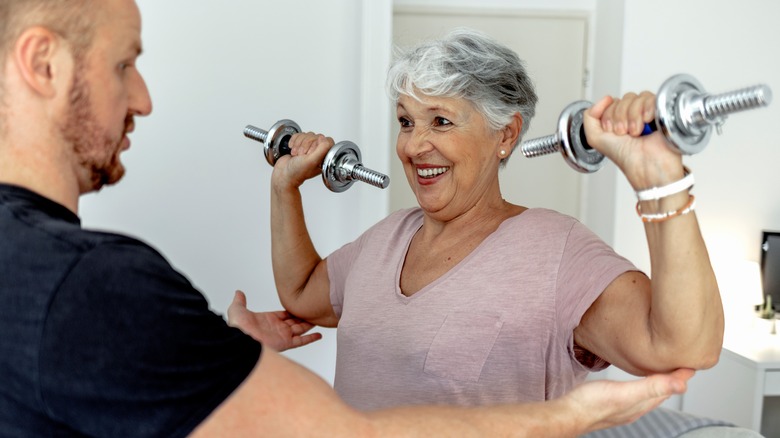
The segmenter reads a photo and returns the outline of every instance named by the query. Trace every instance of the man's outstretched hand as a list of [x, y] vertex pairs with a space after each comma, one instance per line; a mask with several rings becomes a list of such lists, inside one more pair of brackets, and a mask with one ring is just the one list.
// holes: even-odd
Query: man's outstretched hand
[[575, 412], [580, 411], [580, 418], [585, 420], [585, 424], [592, 423], [591, 431], [631, 423], [646, 413], [655, 408], [671, 396], [684, 393], [687, 388], [687, 381], [694, 375], [694, 371], [690, 369], [679, 369], [666, 374], [654, 374], [638, 380], [624, 382], [610, 381], [590, 381], [584, 383], [562, 397], [561, 400], [570, 402]]
[[239, 329], [264, 345], [277, 351], [281, 351], [306, 345], [321, 339], [322, 335], [318, 333], [304, 334], [315, 326], [307, 321], [297, 318], [285, 311], [255, 312], [248, 310], [245, 294], [240, 290], [236, 292], [233, 302], [228, 309], [228, 324]]

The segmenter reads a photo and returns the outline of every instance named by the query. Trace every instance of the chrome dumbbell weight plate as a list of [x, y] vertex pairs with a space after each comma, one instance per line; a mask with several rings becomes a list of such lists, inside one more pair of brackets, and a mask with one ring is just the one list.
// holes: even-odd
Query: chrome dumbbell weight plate
[[579, 172], [588, 173], [595, 172], [603, 166], [605, 157], [587, 144], [583, 126], [584, 113], [592, 104], [588, 101], [577, 101], [565, 107], [558, 119], [558, 128], [555, 134], [522, 142], [520, 149], [523, 155], [530, 158], [549, 154], [560, 151], [566, 163]]
[[587, 144], [583, 125], [584, 113], [587, 109], [591, 107], [591, 102], [587, 101], [576, 101], [565, 108], [561, 114], [558, 121], [558, 132], [564, 132], [569, 134], [559, 139], [561, 152], [564, 156], [566, 163], [579, 172], [590, 173], [597, 171], [603, 166], [605, 157]]
[[680, 74], [666, 80], [658, 92], [656, 123], [664, 134], [670, 146], [681, 154], [693, 155], [704, 149], [709, 140], [714, 126], [719, 131], [727, 116], [734, 113], [766, 106], [770, 104], [772, 99], [771, 89], [766, 85], [762, 84], [714, 95], [706, 94], [697, 80], [688, 75]]
[[321, 170], [323, 182], [331, 191], [338, 192], [342, 192], [348, 189], [355, 181], [352, 176], [356, 166], [361, 163], [361, 154], [359, 149], [354, 143], [347, 141], [343, 141], [334, 145], [327, 153], [323, 161]]
[[692, 76], [685, 74], [678, 74], [667, 79], [662, 85], [657, 93], [656, 110], [656, 124], [667, 140], [670, 146], [681, 154], [690, 155], [701, 152], [707, 145], [712, 133], [711, 125], [701, 117], [705, 112], [703, 106], [703, 99], [706, 95], [703, 86]]
[[323, 161], [321, 172], [324, 184], [332, 191], [337, 192], [341, 192], [347, 189], [352, 185], [354, 181], [361, 181], [375, 187], [383, 189], [389, 187], [389, 177], [383, 174], [367, 168], [362, 165], [360, 149], [354, 143], [347, 141], [343, 141], [334, 145], [329, 151]]
[[292, 135], [301, 132], [300, 126], [292, 120], [284, 119], [274, 124], [269, 130], [267, 135], [268, 139], [264, 143], [264, 154], [268, 163], [273, 166], [280, 157], [290, 153], [287, 143]]

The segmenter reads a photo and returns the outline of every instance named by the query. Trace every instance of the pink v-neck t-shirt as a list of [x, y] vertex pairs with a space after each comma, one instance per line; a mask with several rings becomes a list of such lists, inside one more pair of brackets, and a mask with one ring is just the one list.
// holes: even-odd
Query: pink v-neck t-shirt
[[423, 212], [418, 208], [397, 211], [327, 258], [331, 302], [338, 317], [335, 389], [353, 407], [364, 410], [414, 404], [444, 404], [475, 405], [552, 399], [569, 391], [589, 373], [609, 365], [602, 361], [587, 368], [575, 358], [573, 332], [586, 310], [616, 277], [636, 268], [574, 218], [546, 209], [530, 209], [505, 221], [474, 250], [449, 271], [408, 298], [400, 290], [400, 274], [412, 238], [423, 224]]

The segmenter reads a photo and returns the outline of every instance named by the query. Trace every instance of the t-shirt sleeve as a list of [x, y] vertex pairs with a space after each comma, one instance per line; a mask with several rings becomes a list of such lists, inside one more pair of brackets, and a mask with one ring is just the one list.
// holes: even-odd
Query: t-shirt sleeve
[[332, 253], [327, 258], [327, 266], [330, 292], [329, 290], [331, 304], [336, 315], [340, 318], [342, 314], [346, 281], [351, 267], [360, 253], [361, 241], [365, 238], [365, 234], [357, 240], [346, 244]]
[[[577, 327], [583, 315], [612, 281], [625, 272], [637, 269], [631, 262], [619, 255], [608, 245], [580, 222], [574, 221], [566, 241], [565, 248], [562, 256], [557, 283], [557, 295], [556, 299], [561, 333], [565, 333], [570, 337], [566, 341], [571, 351], [574, 352], [573, 330]], [[594, 371], [605, 368], [609, 364], [599, 360], [591, 367]]]
[[222, 317], [212, 312], [205, 297], [152, 248], [135, 241], [122, 241], [98, 247], [86, 253], [74, 266], [62, 283], [50, 306], [40, 346], [40, 400], [52, 417], [77, 428], [79, 433], [96, 436], [186, 436], [240, 385], [258, 362], [262, 346], [238, 330], [227, 326]]
[[341, 318], [345, 297], [346, 285], [352, 275], [362, 275], [352, 268], [359, 258], [363, 260], [367, 259], [376, 261], [377, 253], [388, 254], [385, 250], [391, 240], [395, 244], [399, 240], [407, 239], [419, 226], [421, 213], [419, 209], [403, 209], [395, 212], [369, 228], [354, 241], [344, 245], [332, 253], [327, 258], [327, 268], [330, 287], [330, 301], [336, 315]]

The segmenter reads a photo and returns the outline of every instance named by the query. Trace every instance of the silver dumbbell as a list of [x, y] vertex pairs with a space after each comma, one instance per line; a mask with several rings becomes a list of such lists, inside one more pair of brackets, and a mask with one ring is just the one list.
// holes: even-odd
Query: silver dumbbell
[[[346, 190], [356, 181], [361, 181], [379, 188], [386, 188], [390, 184], [388, 176], [364, 167], [361, 162], [361, 154], [357, 145], [348, 141], [342, 141], [331, 147], [322, 163], [321, 169], [323, 181], [327, 188], [334, 192], [342, 192]], [[256, 127], [252, 125], [247, 125], [244, 130], [244, 135], [263, 144], [265, 158], [272, 167], [281, 156], [290, 154], [288, 143], [292, 135], [301, 132], [300, 127], [292, 120], [283, 119], [274, 124], [268, 131]]]
[[[666, 139], [669, 146], [680, 154], [689, 155], [698, 153], [705, 148], [710, 138], [713, 126], [719, 131], [727, 115], [741, 111], [767, 106], [772, 100], [771, 89], [765, 85], [758, 85], [716, 95], [706, 94], [700, 83], [690, 75], [680, 74], [667, 79], [659, 89], [656, 99], [656, 117], [654, 123], [646, 125], [643, 135], [660, 129]], [[567, 106], [560, 115], [558, 122], [558, 129], [555, 134], [521, 142], [522, 154], [530, 158], [558, 152], [562, 153], [566, 162], [575, 170], [585, 173], [591, 173], [600, 169], [603, 164], [604, 156], [588, 145], [582, 124], [584, 112], [593, 104], [587, 101], [577, 101]]]

